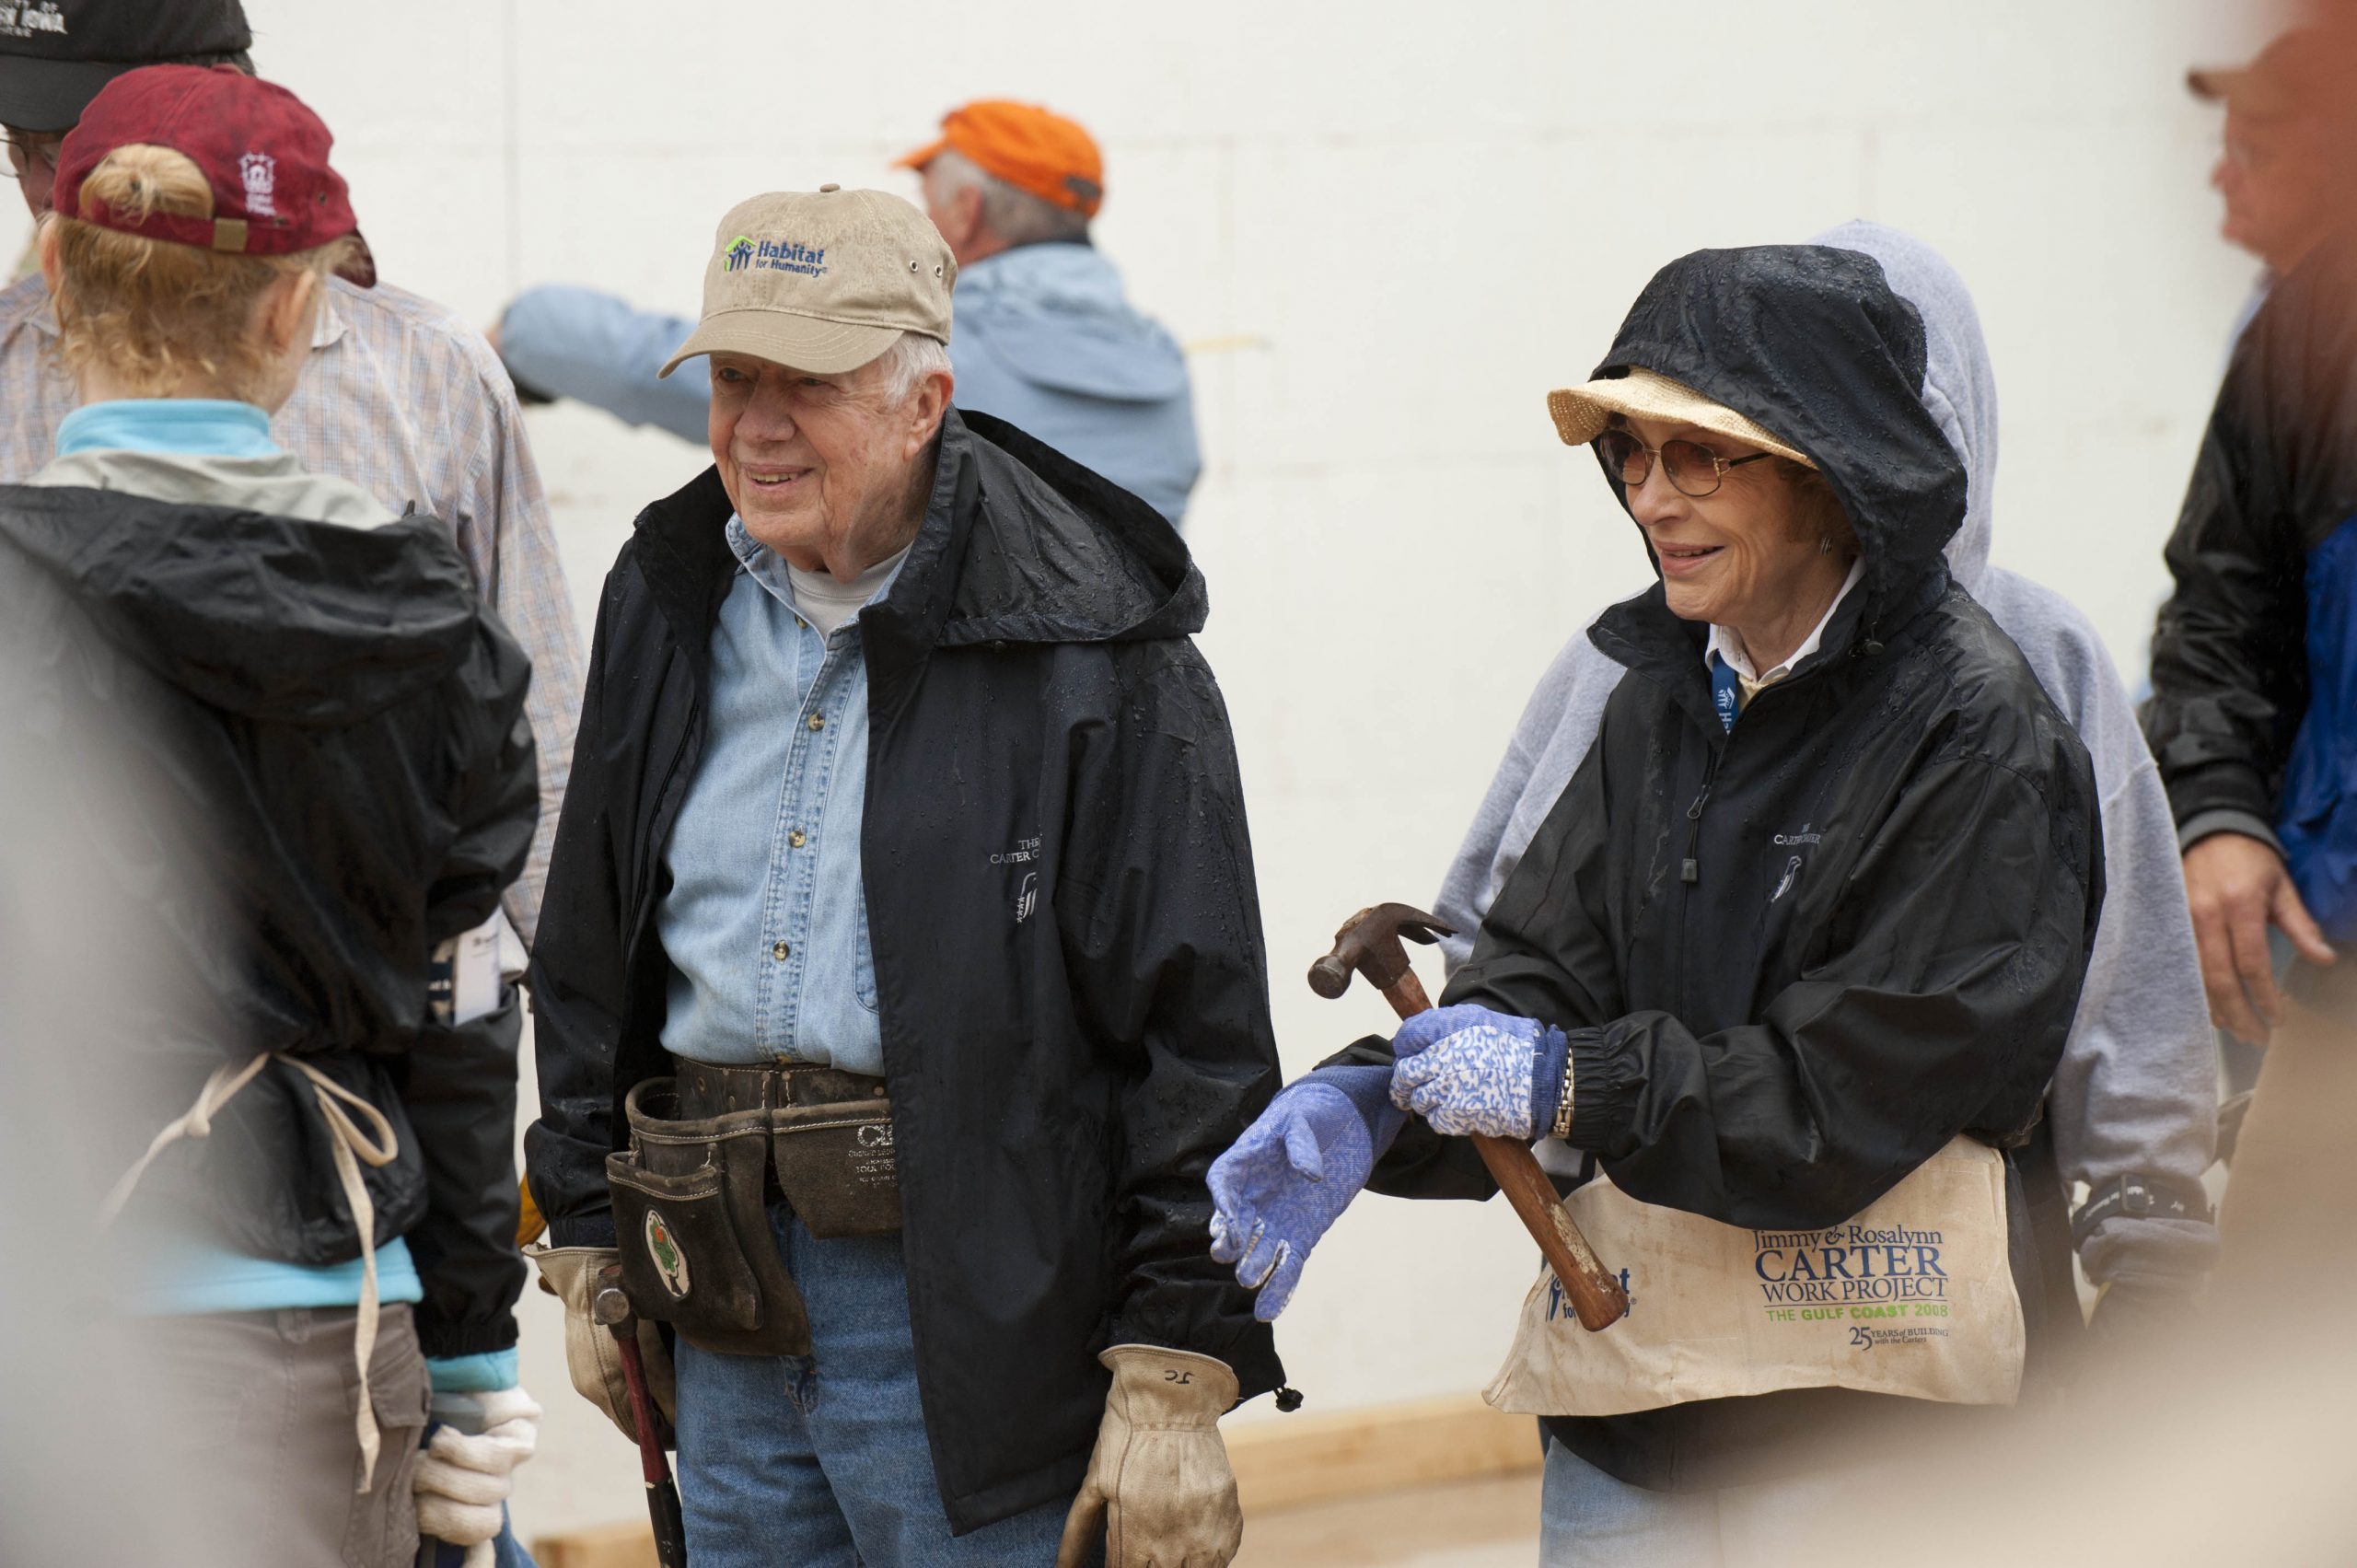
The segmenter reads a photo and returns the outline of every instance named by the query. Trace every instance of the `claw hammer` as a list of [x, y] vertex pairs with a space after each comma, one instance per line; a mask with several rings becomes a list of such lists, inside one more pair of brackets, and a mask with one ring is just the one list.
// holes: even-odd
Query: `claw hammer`
[[657, 1562], [661, 1568], [686, 1568], [688, 1558], [681, 1503], [665, 1452], [659, 1411], [650, 1391], [638, 1340], [638, 1320], [620, 1283], [620, 1265], [610, 1265], [601, 1272], [592, 1304], [592, 1318], [613, 1336], [625, 1383], [634, 1432], [637, 1436]]
[[[1579, 1322], [1589, 1331], [1601, 1330], [1626, 1314], [1628, 1300], [1616, 1277], [1606, 1269], [1559, 1199], [1529, 1147], [1513, 1139], [1477, 1134], [1471, 1139], [1489, 1171], [1535, 1239], [1572, 1302]], [[1433, 1005], [1409, 962], [1402, 938], [1427, 944], [1455, 932], [1431, 914], [1402, 903], [1389, 902], [1361, 911], [1343, 923], [1332, 950], [1311, 964], [1308, 979], [1312, 990], [1330, 1000], [1344, 994], [1354, 974], [1364, 974], [1404, 1020]]]

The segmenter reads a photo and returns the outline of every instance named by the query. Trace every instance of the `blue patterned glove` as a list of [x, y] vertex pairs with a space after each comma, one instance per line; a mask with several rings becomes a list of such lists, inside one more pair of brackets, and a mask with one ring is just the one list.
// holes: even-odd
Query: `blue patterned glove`
[[1551, 1127], [1559, 1107], [1569, 1046], [1562, 1030], [1473, 1005], [1457, 1005], [1427, 1011], [1406, 1020], [1392, 1041], [1396, 1060], [1389, 1096], [1396, 1106], [1421, 1116], [1434, 1131], [1452, 1137], [1480, 1133], [1528, 1142]]
[[1258, 1293], [1253, 1312], [1260, 1321], [1273, 1321], [1288, 1303], [1311, 1249], [1366, 1181], [1376, 1160], [1390, 1144], [1406, 1120], [1386, 1098], [1391, 1072], [1378, 1065], [1321, 1067], [1281, 1090], [1264, 1112], [1209, 1169], [1208, 1183], [1215, 1208], [1211, 1225], [1213, 1259], [1235, 1266], [1238, 1283]]

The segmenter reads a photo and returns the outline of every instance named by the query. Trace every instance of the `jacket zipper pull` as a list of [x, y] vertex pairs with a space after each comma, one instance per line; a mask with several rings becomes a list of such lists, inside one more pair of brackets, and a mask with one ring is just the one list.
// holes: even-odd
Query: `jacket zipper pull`
[[1707, 774], [1701, 790], [1686, 813], [1689, 821], [1689, 834], [1681, 869], [1681, 881], [1689, 886], [1699, 882], [1699, 822], [1712, 789], [1712, 779]]

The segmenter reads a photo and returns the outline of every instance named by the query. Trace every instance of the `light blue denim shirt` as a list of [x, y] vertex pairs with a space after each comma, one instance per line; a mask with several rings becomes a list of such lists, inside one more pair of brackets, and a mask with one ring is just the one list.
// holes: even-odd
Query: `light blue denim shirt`
[[[1189, 368], [1182, 348], [1161, 324], [1129, 304], [1119, 270], [1087, 244], [1052, 242], [1020, 246], [961, 266], [953, 294], [954, 325], [948, 343], [958, 407], [997, 416], [1129, 490], [1178, 526], [1201, 469]], [[652, 424], [702, 446], [711, 389], [705, 373], [693, 366], [658, 381], [656, 371], [694, 331], [695, 319], [635, 308], [618, 297], [583, 287], [544, 285], [519, 295], [503, 317], [499, 349], [515, 376], [546, 394], [579, 400], [636, 424]]]
[[661, 1040], [668, 1051], [692, 1060], [729, 1065], [803, 1061], [879, 1076], [883, 1071], [876, 981], [867, 933], [861, 864], [868, 735], [867, 679], [856, 615], [823, 636], [797, 612], [787, 564], [730, 519], [726, 540], [743, 566], [724, 600], [711, 640], [710, 709], [703, 756], [679, 810], [664, 855], [672, 882], [656, 912], [657, 930], [673, 967]]

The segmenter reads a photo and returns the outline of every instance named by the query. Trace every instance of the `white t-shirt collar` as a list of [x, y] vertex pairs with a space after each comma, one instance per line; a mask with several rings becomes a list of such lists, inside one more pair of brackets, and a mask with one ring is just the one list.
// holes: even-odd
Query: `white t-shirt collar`
[[1723, 660], [1739, 678], [1756, 687], [1769, 684], [1785, 678], [1800, 662], [1818, 650], [1824, 633], [1839, 606], [1862, 579], [1865, 564], [1862, 557], [1852, 564], [1830, 606], [1797, 648], [1781, 663], [1765, 672], [1756, 672], [1738, 634], [1733, 628], [1712, 623], [1704, 653], [1706, 668], [1713, 654]]

